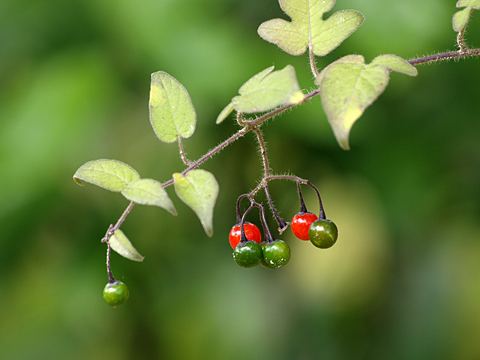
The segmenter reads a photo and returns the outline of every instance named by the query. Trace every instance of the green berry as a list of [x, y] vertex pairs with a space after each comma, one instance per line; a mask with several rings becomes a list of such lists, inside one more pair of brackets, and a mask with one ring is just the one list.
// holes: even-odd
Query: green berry
[[275, 267], [271, 265], [266, 262], [264, 256], [263, 258], [263, 253], [264, 249], [267, 244], [267, 242], [263, 241], [262, 243], [261, 241], [262, 253], [262, 258], [260, 264], [261, 265], [266, 268], [269, 269], [275, 269]]
[[319, 220], [312, 223], [309, 229], [309, 237], [314, 246], [325, 249], [330, 247], [334, 245], [338, 237], [338, 230], [336, 225], [332, 221], [327, 219]]
[[129, 292], [128, 288], [124, 283], [119, 281], [115, 281], [115, 282], [107, 284], [104, 289], [103, 294], [104, 299], [108, 305], [115, 307], [122, 305], [126, 302], [129, 296]]
[[255, 266], [259, 264], [262, 258], [262, 250], [261, 245], [257, 242], [249, 240], [245, 244], [240, 243], [236, 246], [233, 252], [233, 258], [238, 265], [247, 268]]
[[291, 251], [287, 243], [282, 240], [276, 240], [270, 243], [266, 243], [263, 249], [263, 256], [264, 260], [267, 265], [266, 267], [271, 269], [278, 268], [287, 264], [290, 259], [291, 255]]

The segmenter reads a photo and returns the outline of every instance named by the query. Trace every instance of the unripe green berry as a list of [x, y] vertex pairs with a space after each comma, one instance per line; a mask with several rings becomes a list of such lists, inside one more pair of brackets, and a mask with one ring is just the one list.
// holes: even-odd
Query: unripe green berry
[[263, 247], [263, 258], [267, 266], [264, 266], [271, 269], [278, 268], [287, 264], [290, 259], [291, 255], [291, 251], [287, 243], [282, 240], [276, 240], [271, 243], [266, 243]]
[[257, 242], [249, 240], [245, 244], [239, 243], [235, 248], [233, 252], [233, 258], [238, 265], [247, 268], [255, 266], [259, 264], [262, 258], [262, 250], [261, 245]]
[[115, 307], [122, 305], [126, 302], [129, 296], [129, 292], [128, 288], [124, 283], [119, 281], [116, 281], [112, 283], [108, 283], [105, 287], [103, 291], [103, 295], [104, 299], [108, 305]]
[[310, 240], [314, 246], [325, 249], [330, 247], [334, 245], [338, 237], [338, 230], [336, 225], [331, 220], [325, 219], [319, 219], [311, 224], [309, 231], [309, 236]]

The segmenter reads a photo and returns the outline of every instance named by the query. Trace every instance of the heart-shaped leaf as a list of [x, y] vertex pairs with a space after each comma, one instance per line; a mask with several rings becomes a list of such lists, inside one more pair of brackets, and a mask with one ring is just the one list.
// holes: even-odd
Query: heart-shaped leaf
[[371, 64], [366, 65], [362, 55], [347, 55], [324, 68], [314, 82], [320, 87], [323, 106], [338, 142], [343, 149], [349, 149], [348, 139], [351, 128], [356, 120], [361, 116], [366, 108], [378, 98], [388, 84], [390, 71], [397, 71], [412, 76], [417, 75], [417, 70], [405, 60], [394, 55], [382, 55], [374, 59]]
[[292, 20], [291, 22], [281, 19], [275, 19], [267, 21], [261, 24], [258, 30], [259, 35], [264, 39], [279, 46], [283, 50], [292, 55], [300, 55], [304, 53], [307, 48], [312, 49], [315, 55], [320, 56], [324, 56], [329, 53], [337, 47], [357, 29], [364, 22], [364, 17], [360, 12], [352, 10], [345, 10], [334, 13], [331, 17], [326, 20], [322, 20], [323, 14], [331, 10], [335, 4], [335, 0], [279, 0], [281, 8]]
[[239, 90], [240, 95], [233, 98], [232, 103], [235, 109], [240, 112], [245, 113], [264, 112], [285, 104], [290, 103], [297, 104], [304, 100], [304, 95], [300, 89], [293, 66], [287, 65], [284, 69], [273, 72], [274, 66], [268, 68], [257, 74], [247, 81]]
[[150, 110], [150, 121], [157, 137], [162, 141], [169, 143], [176, 141], [178, 137], [188, 138], [194, 133], [196, 124], [196, 114], [190, 97], [184, 86], [174, 78], [165, 72], [160, 71], [152, 74], [151, 79], [150, 102], [149, 100]]
[[219, 189], [218, 183], [213, 175], [207, 171], [199, 169], [188, 172], [185, 176], [179, 173], [174, 173], [173, 175], [175, 190], [180, 199], [192, 209], [196, 214], [205, 230], [206, 233], [210, 238], [213, 234], [213, 212]]
[[77, 171], [73, 177], [74, 179], [79, 185], [83, 186], [82, 180], [115, 192], [119, 192], [126, 186], [132, 182], [140, 178], [139, 174], [132, 168], [128, 165], [116, 160], [101, 159], [88, 162], [81, 166]]
[[132, 182], [121, 190], [122, 195], [129, 200], [139, 204], [157, 206], [165, 209], [174, 215], [177, 215], [176, 210], [170, 198], [160, 182], [152, 179], [139, 179]]
[[133, 246], [129, 240], [122, 231], [119, 229], [114, 232], [114, 233], [109, 240], [109, 244], [112, 249], [119, 254], [127, 259], [140, 262], [144, 260], [144, 258]]

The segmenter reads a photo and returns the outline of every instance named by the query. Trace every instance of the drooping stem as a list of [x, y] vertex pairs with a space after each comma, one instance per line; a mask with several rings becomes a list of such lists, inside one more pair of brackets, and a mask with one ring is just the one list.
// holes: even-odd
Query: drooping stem
[[260, 208], [260, 218], [262, 225], [266, 242], [269, 243], [273, 242], [275, 240], [269, 228], [265, 217], [265, 213], [264, 206], [260, 204], [256, 204], [258, 205], [256, 206]]
[[106, 262], [108, 275], [109, 279], [109, 283], [111, 284], [115, 282], [115, 279], [111, 270], [110, 262], [111, 248], [111, 247], [107, 240], [107, 249]]
[[237, 225], [241, 223], [242, 219], [242, 214], [240, 208], [240, 203], [242, 199], [246, 197], [249, 198], [250, 201], [253, 202], [253, 199], [251, 195], [249, 194], [243, 194], [237, 199], [236, 208], [236, 215]]
[[245, 233], [244, 228], [244, 224], [246, 215], [254, 208], [252, 207], [254, 207], [258, 205], [253, 201], [252, 201], [250, 206], [249, 207], [244, 213], [242, 217], [240, 222], [241, 228], [241, 242], [243, 246], [248, 240]]
[[278, 229], [279, 233], [281, 234], [285, 231], [288, 226], [288, 223], [283, 220], [279, 215], [274, 205], [268, 190], [268, 185], [265, 185], [264, 188], [265, 193], [267, 197], [269, 204], [269, 205], [277, 223], [279, 228]]
[[323, 220], [326, 219], [326, 215], [324, 210], [323, 205], [319, 191], [310, 181], [306, 181], [305, 183], [314, 189], [317, 195], [319, 203], [319, 219]]
[[302, 191], [301, 190], [301, 186], [300, 182], [297, 182], [297, 186], [298, 194], [300, 202], [300, 213], [307, 213], [308, 211], [305, 204], [303, 197]]

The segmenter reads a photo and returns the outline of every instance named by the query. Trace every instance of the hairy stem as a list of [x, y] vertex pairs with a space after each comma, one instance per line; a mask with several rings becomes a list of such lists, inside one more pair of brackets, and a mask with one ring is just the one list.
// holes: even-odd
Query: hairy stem
[[467, 49], [463, 50], [462, 50], [437, 54], [414, 59], [407, 61], [414, 66], [438, 61], [447, 60], [458, 58], [465, 58], [475, 56], [480, 56], [480, 49]]
[[186, 154], [183, 147], [182, 139], [180, 135], [178, 135], [177, 140], [178, 142], [180, 155], [182, 160], [184, 164], [188, 166], [192, 164], [191, 161], [190, 161], [186, 158]]
[[315, 55], [311, 46], [309, 46], [309, 58], [311, 70], [315, 78], [318, 77], [319, 73], [317, 68], [316, 65], [315, 59]]
[[132, 201], [125, 210], [115, 225], [111, 224], [105, 236], [101, 241], [103, 242], [107, 242], [107, 245], [110, 238], [114, 233], [117, 229], [118, 230], [132, 209], [135, 203], [135, 202]]
[[266, 144], [263, 137], [261, 130], [256, 126], [252, 127], [252, 131], [254, 131], [257, 137], [260, 149], [260, 154], [262, 158], [263, 165], [264, 171], [264, 176], [267, 177], [270, 175], [270, 170], [268, 157], [267, 155]]

